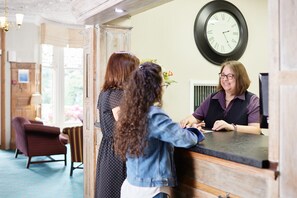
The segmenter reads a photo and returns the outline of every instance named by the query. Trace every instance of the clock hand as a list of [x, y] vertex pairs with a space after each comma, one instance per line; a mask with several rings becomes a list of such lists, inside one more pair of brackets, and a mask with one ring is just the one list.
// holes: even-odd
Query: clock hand
[[225, 34], [226, 33], [230, 32], [230, 30], [228, 30], [223, 32], [222, 32], [227, 43], [230, 48], [231, 48], [231, 47], [227, 38]]
[[227, 43], [229, 43], [229, 42], [225, 34], [226, 32], [230, 32], [229, 31], [225, 31], [223, 32], [222, 32]]

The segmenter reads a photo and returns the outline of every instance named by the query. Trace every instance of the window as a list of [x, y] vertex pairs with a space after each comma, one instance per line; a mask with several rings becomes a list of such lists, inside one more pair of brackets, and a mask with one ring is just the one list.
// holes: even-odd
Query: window
[[65, 48], [42, 44], [42, 82], [41, 86], [42, 90], [42, 111], [41, 116], [44, 123], [60, 127], [62, 128], [68, 126], [80, 124], [80, 118], [83, 113], [83, 48]]

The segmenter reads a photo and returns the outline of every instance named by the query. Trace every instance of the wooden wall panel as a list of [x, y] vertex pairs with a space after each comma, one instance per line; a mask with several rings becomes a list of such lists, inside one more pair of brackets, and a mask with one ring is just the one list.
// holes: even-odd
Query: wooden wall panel
[[[36, 85], [36, 64], [34, 63], [29, 63], [11, 62], [11, 119], [12, 119], [17, 116], [21, 116], [26, 118], [29, 119], [35, 119], [36, 115], [35, 114], [35, 107], [31, 105], [30, 104], [31, 95], [36, 92], [38, 91]], [[18, 82], [18, 77], [19, 69], [27, 69], [29, 72], [29, 82], [27, 83], [22, 83]], [[15, 133], [13, 128], [11, 126], [11, 132], [10, 149], [15, 149]]]
[[297, 95], [297, 83], [293, 83], [296, 85], [282, 85], [280, 88], [280, 107], [281, 111], [280, 118], [280, 125], [282, 126], [280, 132], [281, 136], [280, 137], [280, 164], [279, 166], [281, 175], [280, 176], [280, 193], [281, 197], [296, 197], [297, 189], [297, 171], [296, 167], [297, 157], [296, 153], [297, 137], [295, 132], [297, 127], [297, 115], [296, 111], [297, 105], [296, 101]]
[[222, 159], [189, 151], [176, 149], [176, 166], [179, 182], [178, 180], [179, 185], [173, 190], [173, 197], [220, 197], [218, 196], [226, 197], [226, 194], [230, 193], [230, 197], [257, 197], [276, 198], [279, 196], [269, 189], [277, 188], [278, 183], [275, 179], [274, 171], [267, 169], [263, 169], [250, 166]]
[[94, 198], [95, 178], [95, 170], [96, 172], [95, 165], [96, 165], [95, 146], [96, 139], [94, 126], [95, 118], [94, 116], [96, 108], [95, 97], [96, 92], [94, 92], [94, 87], [96, 79], [96, 49], [97, 51], [96, 44], [96, 32], [93, 27], [85, 30], [84, 37], [85, 41], [84, 50], [84, 107], [84, 120], [83, 125], [84, 135], [83, 142], [84, 164], [84, 198]]
[[279, 187], [278, 192], [274, 192], [280, 197], [296, 197], [297, 193], [297, 173], [295, 163], [297, 159], [296, 151], [297, 147], [296, 140], [297, 140], [295, 131], [297, 127], [297, 121], [296, 123], [297, 113], [296, 109], [297, 103], [297, 62], [296, 55], [297, 47], [296, 43], [297, 35], [297, 23], [296, 19], [297, 15], [296, 11], [297, 5], [295, 1], [291, 0], [286, 1], [278, 0], [268, 0], [269, 12], [269, 26], [271, 34], [270, 49], [271, 49], [270, 53], [271, 57], [270, 62], [269, 95], [270, 99], [269, 108], [269, 160], [274, 162], [278, 162], [278, 170], [280, 171], [279, 180]]
[[279, 8], [279, 4], [278, 0], [271, 0], [268, 7], [269, 13], [269, 32], [272, 33], [268, 35], [270, 38], [269, 54], [271, 58], [269, 64], [269, 160], [272, 162], [279, 163], [279, 132], [280, 126], [278, 121], [277, 123], [279, 112], [279, 80], [278, 73], [280, 65], [279, 54], [280, 49], [278, 44], [279, 40], [279, 17], [278, 12]]
[[297, 45], [293, 44], [293, 42], [296, 42], [297, 24], [297, 19], [296, 21], [297, 16], [296, 7], [297, 9], [296, 1], [292, 0], [282, 1], [280, 0], [279, 2], [280, 10], [279, 8], [280, 13], [280, 17], [279, 19], [280, 21], [279, 25], [280, 35], [280, 50], [281, 48], [280, 54], [281, 58], [280, 59], [280, 70], [284, 71], [285, 70], [297, 70], [297, 61], [296, 57]]

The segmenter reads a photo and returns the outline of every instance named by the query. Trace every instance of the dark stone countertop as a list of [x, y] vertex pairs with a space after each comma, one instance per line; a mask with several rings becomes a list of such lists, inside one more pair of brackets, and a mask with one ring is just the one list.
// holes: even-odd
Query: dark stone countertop
[[260, 168], [269, 168], [268, 153], [268, 137], [263, 135], [257, 135], [244, 133], [234, 132], [210, 132], [205, 134], [205, 140], [201, 142], [197, 146], [187, 149], [199, 153], [221, 158], [227, 160], [236, 162]]

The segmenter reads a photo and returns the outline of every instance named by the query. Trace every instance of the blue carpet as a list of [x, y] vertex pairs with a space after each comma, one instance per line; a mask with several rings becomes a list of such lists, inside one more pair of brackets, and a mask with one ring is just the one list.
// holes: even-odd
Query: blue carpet
[[[10, 150], [0, 150], [0, 197], [7, 198], [83, 198], [83, 169], [74, 169], [72, 178], [70, 175], [70, 165], [71, 161], [70, 156], [70, 149], [68, 146], [67, 151], [67, 166], [64, 166], [64, 162], [56, 162], [36, 164], [31, 164], [28, 170], [26, 167], [27, 157], [21, 154], [18, 155], [18, 158], [14, 158], [14, 151]], [[33, 157], [31, 161], [46, 159], [46, 157]], [[56, 159], [62, 159], [64, 155], [51, 156]]]

